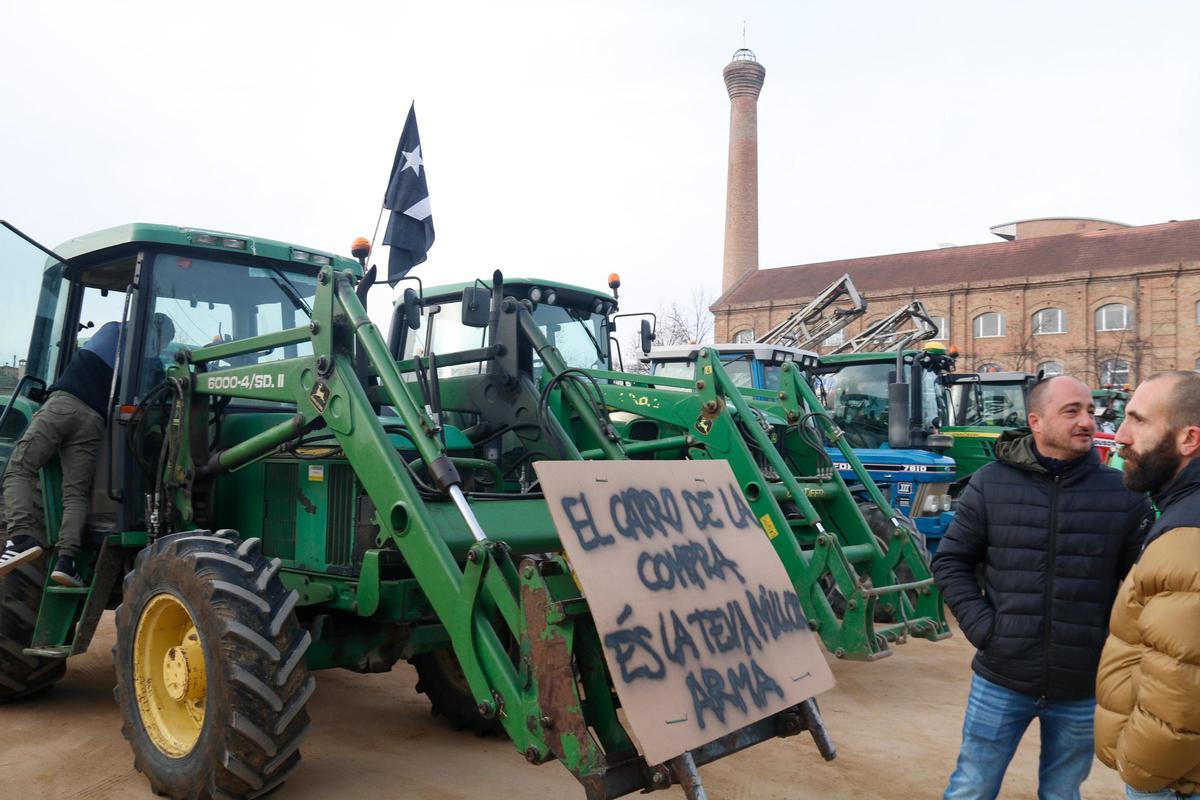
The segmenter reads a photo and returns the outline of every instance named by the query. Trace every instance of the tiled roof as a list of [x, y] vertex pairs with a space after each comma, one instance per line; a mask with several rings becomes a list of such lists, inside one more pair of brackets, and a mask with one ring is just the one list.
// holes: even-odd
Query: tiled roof
[[714, 308], [740, 304], [798, 300], [811, 297], [847, 272], [860, 292], [867, 294], [889, 290], [931, 287], [948, 284], [1005, 280], [1087, 271], [1125, 271], [1143, 267], [1200, 261], [1200, 219], [1142, 226], [921, 251], [760, 270], [747, 275], [714, 303]]

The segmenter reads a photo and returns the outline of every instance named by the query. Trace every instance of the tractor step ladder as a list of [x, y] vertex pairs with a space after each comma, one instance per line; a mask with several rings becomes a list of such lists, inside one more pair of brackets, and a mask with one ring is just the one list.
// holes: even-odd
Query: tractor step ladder
[[917, 342], [934, 338], [938, 332], [937, 327], [930, 317], [923, 303], [919, 299], [914, 301], [871, 325], [859, 334], [833, 349], [830, 354], [889, 352], [905, 349]]
[[81, 587], [68, 587], [55, 584], [47, 577], [30, 648], [23, 650], [27, 655], [64, 658], [84, 652], [89, 644], [109, 598], [118, 582], [124, 575], [123, 562], [122, 535], [118, 534], [106, 538], [87, 577], [88, 584]]
[[[813, 300], [758, 339], [756, 343], [788, 346], [811, 351], [865, 313], [867, 304], [855, 287], [849, 275], [845, 274], [817, 295]], [[843, 299], [849, 302], [839, 304]]]

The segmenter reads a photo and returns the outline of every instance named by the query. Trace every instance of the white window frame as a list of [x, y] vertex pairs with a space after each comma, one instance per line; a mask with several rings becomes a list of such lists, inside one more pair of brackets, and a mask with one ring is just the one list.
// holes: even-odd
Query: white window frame
[[[1095, 328], [1097, 332], [1105, 332], [1131, 330], [1132, 326], [1132, 315], [1130, 306], [1123, 303], [1108, 303], [1096, 309], [1095, 314]], [[1122, 308], [1122, 322], [1120, 326], [1116, 327], [1107, 327], [1108, 310]]]
[[[1055, 307], [1048, 307], [1035, 312], [1032, 317], [1031, 326], [1033, 335], [1053, 335], [1066, 333], [1065, 312], [1063, 309]], [[1054, 329], [1049, 329], [1049, 325], [1043, 324], [1039, 326], [1039, 319], [1045, 320], [1048, 317], [1057, 319]]]
[[[1037, 365], [1036, 372], [1043, 372], [1046, 377], [1056, 376], [1064, 374], [1064, 369], [1062, 363], [1057, 361], [1046, 361]], [[1049, 371], [1047, 368], [1052, 366], [1056, 367], [1058, 371]]]
[[941, 339], [947, 339], [947, 318], [943, 316], [939, 316], [931, 315], [930, 318], [934, 323], [937, 328], [936, 338]]
[[[1102, 386], [1107, 385], [1119, 385], [1131, 383], [1130, 364], [1125, 359], [1115, 358], [1110, 358], [1100, 362], [1098, 373], [1099, 381]], [[1117, 364], [1123, 365], [1120, 372], [1124, 374], [1123, 379], [1114, 379], [1114, 370]], [[1105, 380], [1106, 372], [1109, 379]]]
[[845, 342], [845, 329], [840, 329], [829, 336], [822, 342], [822, 346], [839, 346]]
[[[973, 321], [973, 333], [975, 339], [992, 338], [1001, 338], [1005, 336], [1005, 322], [1003, 313], [992, 311], [984, 312], [976, 316]], [[990, 317], [996, 317], [998, 332], [986, 334], [982, 332], [984, 319]]]
[[753, 328], [744, 328], [733, 333], [732, 342], [737, 344], [746, 343], [753, 343], [755, 340], [754, 332]]
[[985, 362], [985, 363], [977, 365], [976, 372], [983, 374], [984, 373], [991, 373], [1003, 371], [1000, 364], [993, 362]]

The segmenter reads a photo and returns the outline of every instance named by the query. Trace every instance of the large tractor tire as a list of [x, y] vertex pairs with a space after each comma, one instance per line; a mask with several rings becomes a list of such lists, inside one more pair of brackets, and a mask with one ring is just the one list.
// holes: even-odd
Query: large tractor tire
[[61, 658], [46, 658], [26, 655], [22, 651], [31, 643], [41, 601], [46, 571], [46, 555], [19, 566], [0, 579], [0, 703], [6, 703], [39, 693], [47, 689], [64, 676], [66, 669], [66, 660]]
[[[858, 505], [860, 511], [877, 543], [883, 552], [887, 554], [893, 534], [893, 526], [882, 510], [872, 503], [861, 501]], [[898, 598], [894, 595], [886, 595], [878, 599], [873, 619], [877, 623], [892, 623], [902, 621], [898, 612]], [[840, 619], [846, 611], [846, 600], [836, 586], [831, 576], [824, 576], [820, 582], [834, 612]], [[908, 565], [902, 562], [895, 571], [897, 582], [903, 583], [913, 581], [913, 574]], [[902, 523], [916, 536], [919, 548], [925, 550], [924, 537], [909, 520], [902, 518]], [[915, 595], [910, 595], [910, 599], [915, 603]]]
[[311, 638], [295, 618], [296, 593], [285, 588], [278, 576], [280, 561], [262, 556], [257, 538], [240, 542], [234, 531], [196, 531], [163, 537], [138, 554], [133, 572], [125, 577], [122, 603], [116, 611], [117, 641], [114, 650], [118, 700], [123, 718], [122, 733], [132, 746], [135, 767], [146, 775], [155, 793], [188, 800], [221, 797], [254, 798], [272, 790], [285, 780], [299, 762], [298, 747], [311, 728], [305, 706], [316, 685], [303, 660]]
[[503, 726], [497, 718], [487, 719], [481, 715], [459, 663], [452, 650], [444, 649], [418, 655], [410, 661], [417, 670], [418, 679], [416, 690], [427, 695], [431, 703], [431, 715], [444, 717], [455, 730], [469, 730], [481, 736], [504, 736]]
[[[43, 594], [49, 554], [45, 554], [39, 558], [18, 567], [0, 578], [0, 704], [36, 695], [48, 689], [66, 674], [66, 659], [29, 656], [22, 652], [31, 642]], [[44, 537], [44, 517], [41, 491], [33, 493], [35, 524]], [[0, 493], [0, 531], [8, 529], [2, 493]]]
[[[893, 525], [878, 507], [869, 503], [860, 503], [859, 508], [868, 523], [877, 542], [886, 554], [893, 536]], [[882, 597], [878, 600], [874, 617], [876, 622], [885, 623], [894, 623], [903, 621], [899, 609], [899, 595], [891, 594]], [[900, 521], [908, 529], [915, 539], [918, 547], [928, 559], [924, 535], [920, 533], [913, 522], [907, 518], [901, 516]], [[910, 567], [902, 561], [897, 566], [894, 572], [897, 583], [912, 582], [915, 577]], [[908, 596], [911, 603], [916, 604], [917, 595], [909, 591]]]

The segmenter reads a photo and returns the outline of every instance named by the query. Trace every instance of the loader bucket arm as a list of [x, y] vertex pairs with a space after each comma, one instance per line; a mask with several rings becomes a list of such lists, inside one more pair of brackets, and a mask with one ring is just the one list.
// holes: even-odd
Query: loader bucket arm
[[[849, 275], [845, 274], [823, 290], [805, 306], [792, 314], [758, 339], [758, 343], [789, 346], [801, 349], [814, 349], [864, 314], [867, 309], [867, 302], [858, 292]], [[839, 305], [843, 298], [845, 304]]]
[[[835, 469], [799, 471], [785, 459], [789, 444], [774, 442], [759, 421], [764, 409], [787, 422], [790, 433], [807, 423], [808, 409], [830, 430], [833, 425], [794, 365], [788, 364], [779, 392], [738, 388], [724, 369], [718, 353], [706, 348], [697, 352], [695, 381], [589, 370], [593, 378], [604, 381], [603, 394], [610, 408], [658, 423], [660, 434], [625, 441], [626, 453], [639, 457], [667, 456], [728, 459], [752, 509], [792, 578], [812, 625], [819, 631], [828, 649], [841, 657], [872, 660], [889, 654], [887, 643], [911, 635], [942, 639], [947, 633], [940, 597], [933, 585], [928, 563], [907, 526], [903, 526], [856, 457], [852, 461], [875, 503], [892, 523], [885, 553]], [[900, 621], [887, 626], [873, 626], [873, 609], [877, 600], [899, 610]], [[825, 597], [831, 582], [846, 601], [840, 617]], [[909, 567], [911, 578], [899, 579], [894, 571], [901, 562]], [[604, 458], [600, 448], [583, 451], [585, 458]]]

